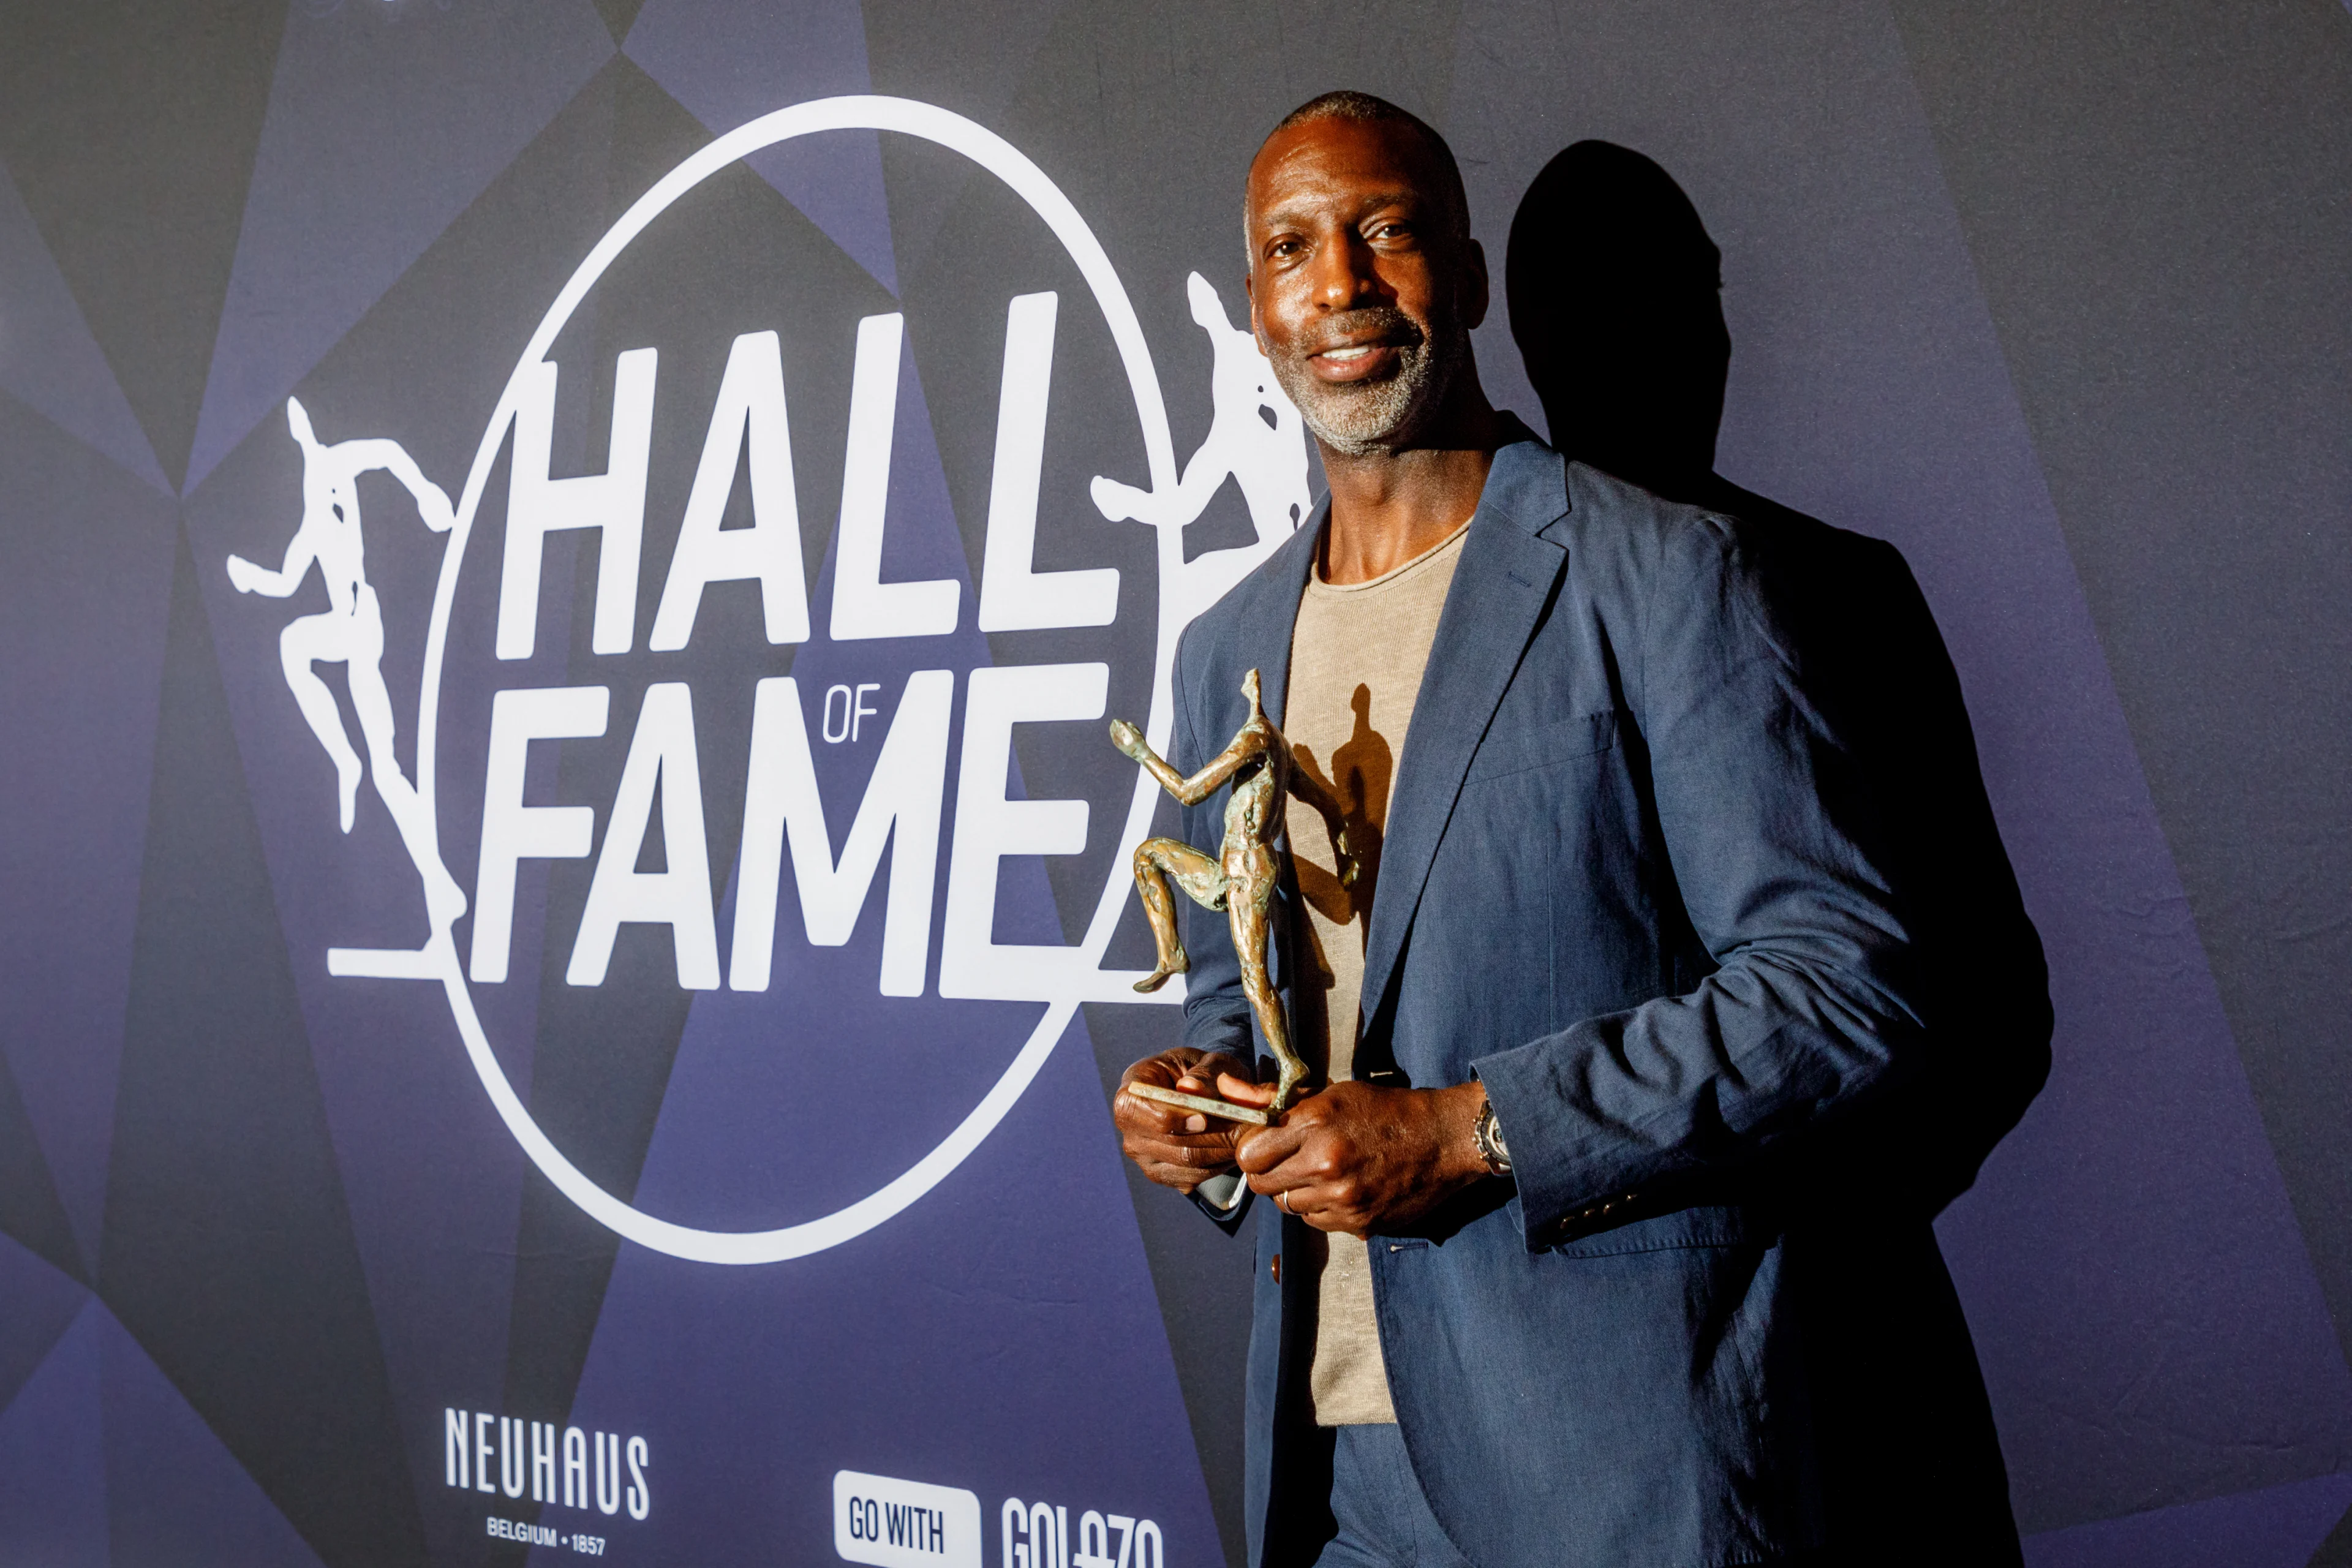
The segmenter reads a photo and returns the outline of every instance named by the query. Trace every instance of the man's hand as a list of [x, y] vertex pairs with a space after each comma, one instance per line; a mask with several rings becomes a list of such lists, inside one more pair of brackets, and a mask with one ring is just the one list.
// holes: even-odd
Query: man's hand
[[1271, 1098], [1271, 1089], [1260, 1094], [1247, 1078], [1248, 1067], [1233, 1057], [1181, 1047], [1136, 1063], [1123, 1075], [1121, 1090], [1113, 1100], [1113, 1114], [1124, 1152], [1151, 1181], [1188, 1193], [1206, 1180], [1234, 1167], [1235, 1146], [1244, 1125], [1182, 1110], [1125, 1092], [1126, 1085], [1141, 1082], [1196, 1094], [1218, 1096], [1243, 1103], [1262, 1104]]
[[[1364, 1236], [1375, 1230], [1390, 1231], [1425, 1215], [1449, 1196], [1489, 1174], [1475, 1143], [1475, 1125], [1486, 1098], [1483, 1086], [1475, 1082], [1440, 1089], [1384, 1089], [1346, 1080], [1300, 1100], [1274, 1127], [1248, 1130], [1234, 1156], [1255, 1192], [1278, 1200], [1278, 1206], [1319, 1229]], [[1248, 1103], [1267, 1104], [1271, 1092], [1259, 1090], [1246, 1094]]]

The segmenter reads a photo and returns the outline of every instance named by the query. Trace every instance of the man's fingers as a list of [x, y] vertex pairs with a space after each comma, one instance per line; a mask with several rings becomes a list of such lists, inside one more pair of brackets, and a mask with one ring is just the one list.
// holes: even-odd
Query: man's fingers
[[1179, 1047], [1131, 1065], [1112, 1101], [1113, 1122], [1120, 1133], [1122, 1152], [1153, 1182], [1188, 1192], [1208, 1177], [1234, 1168], [1234, 1125], [1199, 1113], [1171, 1107], [1130, 1092], [1134, 1085], [1142, 1084], [1207, 1094], [1222, 1070], [1244, 1068], [1233, 1056]]
[[[1319, 1096], [1311, 1096], [1286, 1111], [1280, 1120], [1264, 1130], [1252, 1129], [1235, 1146], [1240, 1166], [1252, 1174], [1269, 1173], [1300, 1151], [1321, 1129], [1325, 1114]], [[1295, 1184], [1302, 1176], [1295, 1173], [1285, 1184]], [[1271, 1090], [1265, 1091], [1265, 1100], [1270, 1101]]]
[[1173, 1109], [1130, 1091], [1130, 1085], [1123, 1084], [1114, 1099], [1112, 1107], [1114, 1121], [1122, 1129], [1140, 1132], [1170, 1132], [1177, 1130], [1180, 1117]]
[[1113, 1122], [1125, 1136], [1160, 1140], [1198, 1139], [1229, 1150], [1232, 1143], [1231, 1123], [1213, 1124], [1206, 1115], [1173, 1108], [1122, 1089], [1113, 1101]]
[[[1209, 1119], [1204, 1113], [1192, 1112], [1181, 1114], [1181, 1131], [1187, 1133], [1201, 1133], [1209, 1131]], [[1181, 1092], [1197, 1094], [1203, 1092], [1204, 1087], [1196, 1077], [1188, 1074], [1177, 1080], [1173, 1088]], [[1172, 1108], [1162, 1106], [1163, 1112], [1174, 1121], [1180, 1114]]]
[[1234, 1070], [1240, 1066], [1233, 1058], [1221, 1054], [1203, 1054], [1180, 1049], [1143, 1059], [1130, 1066], [1122, 1077], [1122, 1086], [1140, 1082], [1164, 1087], [1181, 1087], [1205, 1084], [1219, 1072]]
[[1210, 1169], [1228, 1167], [1234, 1163], [1233, 1149], [1226, 1142], [1208, 1135], [1192, 1136], [1179, 1134], [1161, 1138], [1129, 1138], [1124, 1144], [1129, 1154], [1139, 1161], [1183, 1164]]
[[1272, 1086], [1261, 1085], [1241, 1078], [1230, 1071], [1219, 1071], [1215, 1078], [1216, 1093], [1221, 1097], [1235, 1103], [1260, 1108], [1271, 1107], [1276, 1090]]
[[1139, 1168], [1148, 1180], [1188, 1194], [1217, 1173], [1190, 1166], [1139, 1162]]
[[[1235, 1144], [1234, 1152], [1235, 1162], [1244, 1172], [1254, 1178], [1267, 1175], [1297, 1152], [1302, 1138], [1299, 1130], [1277, 1125], [1260, 1130], [1254, 1129]], [[1263, 1192], [1271, 1192], [1286, 1184], [1276, 1184], [1259, 1188]]]
[[1230, 1058], [1208, 1057], [1181, 1067], [1165, 1056], [1136, 1064], [1125, 1076], [1113, 1105], [1114, 1122], [1126, 1131], [1147, 1136], [1213, 1135], [1222, 1144], [1230, 1146], [1231, 1130], [1213, 1127], [1208, 1115], [1170, 1107], [1130, 1091], [1137, 1083], [1176, 1089], [1181, 1092], [1212, 1095], [1222, 1085], [1239, 1085], [1251, 1092], [1238, 1102], [1263, 1105], [1253, 1086], [1217, 1068], [1232, 1065]]
[[1231, 1168], [1234, 1162], [1230, 1146], [1208, 1139], [1180, 1136], [1160, 1139], [1129, 1137], [1122, 1140], [1122, 1152], [1140, 1163], [1173, 1163], [1210, 1171]]
[[1114, 1122], [1121, 1134], [1123, 1151], [1140, 1164], [1172, 1164], [1210, 1171], [1229, 1168], [1233, 1162], [1234, 1139], [1228, 1127], [1209, 1125], [1206, 1117], [1191, 1116], [1123, 1091], [1114, 1100]]
[[1286, 1214], [1322, 1231], [1362, 1235], [1362, 1216], [1352, 1208], [1339, 1202], [1337, 1194], [1327, 1185], [1311, 1182], [1291, 1186], [1261, 1187], [1255, 1180], [1250, 1184]]
[[1361, 1220], [1350, 1214], [1333, 1208], [1326, 1208], [1301, 1216], [1311, 1227], [1328, 1233], [1351, 1235], [1361, 1238], [1368, 1233]]

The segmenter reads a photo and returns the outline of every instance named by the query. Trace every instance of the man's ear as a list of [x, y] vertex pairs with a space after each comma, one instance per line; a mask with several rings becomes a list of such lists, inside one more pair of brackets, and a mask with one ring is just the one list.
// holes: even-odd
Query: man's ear
[[1465, 327], [1473, 330], [1482, 325], [1491, 303], [1489, 271], [1483, 247], [1476, 239], [1465, 237], [1464, 243], [1466, 248], [1464, 287], [1461, 303]]

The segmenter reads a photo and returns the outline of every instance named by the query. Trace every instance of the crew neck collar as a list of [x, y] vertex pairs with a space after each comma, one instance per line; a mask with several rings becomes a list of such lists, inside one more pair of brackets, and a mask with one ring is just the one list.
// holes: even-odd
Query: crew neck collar
[[1354, 594], [1381, 588], [1416, 572], [1450, 552], [1458, 551], [1468, 532], [1470, 520], [1466, 520], [1430, 548], [1376, 577], [1357, 584], [1335, 584], [1323, 579], [1318, 567], [1309, 566], [1309, 586], [1314, 591], [1336, 594]]

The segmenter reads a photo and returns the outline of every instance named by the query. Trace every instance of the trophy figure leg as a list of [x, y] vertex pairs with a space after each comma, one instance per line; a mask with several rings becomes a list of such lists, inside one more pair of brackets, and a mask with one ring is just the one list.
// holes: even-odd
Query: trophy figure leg
[[1309, 1068], [1290, 1045], [1282, 1001], [1270, 982], [1265, 956], [1269, 933], [1271, 904], [1276, 886], [1276, 860], [1272, 850], [1257, 846], [1250, 856], [1245, 876], [1234, 879], [1226, 899], [1233, 942], [1239, 958], [1243, 988], [1279, 1068], [1272, 1110], [1277, 1113], [1286, 1109]]
[[1154, 937], [1157, 956], [1156, 968], [1132, 988], [1146, 994], [1158, 990], [1171, 974], [1189, 972], [1189, 959], [1179, 936], [1170, 880], [1202, 907], [1214, 910], [1225, 907], [1229, 881], [1215, 858], [1177, 839], [1156, 837], [1139, 846], [1133, 858], [1133, 869], [1139, 893]]

